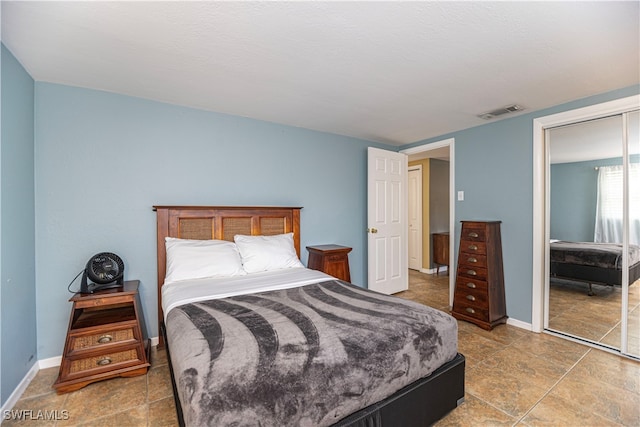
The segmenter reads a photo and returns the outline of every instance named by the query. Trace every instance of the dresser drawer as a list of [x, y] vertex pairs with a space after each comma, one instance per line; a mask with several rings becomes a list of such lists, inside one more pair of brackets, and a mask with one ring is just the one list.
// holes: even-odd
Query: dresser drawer
[[466, 253], [462, 253], [458, 256], [460, 257], [459, 262], [462, 266], [473, 267], [486, 267], [487, 263], [487, 259], [486, 255], [472, 254]]
[[487, 278], [487, 268], [479, 267], [471, 265], [458, 265], [458, 276], [465, 278], [469, 278], [474, 279], [480, 281], [485, 281]]
[[465, 224], [462, 231], [461, 235], [461, 239], [465, 240], [472, 241], [484, 242], [486, 238], [486, 230], [483, 225], [479, 225]]
[[69, 365], [69, 377], [77, 376], [83, 376], [90, 372], [92, 374], [109, 371], [123, 367], [143, 363], [137, 348], [131, 348], [126, 350], [111, 352], [94, 356], [70, 360]]
[[475, 254], [486, 255], [486, 243], [467, 240], [461, 240], [460, 245], [460, 252], [462, 253]]
[[465, 292], [469, 289], [474, 290], [481, 292], [488, 293], [488, 285], [486, 281], [463, 277], [457, 277], [456, 284], [456, 292], [460, 291], [461, 292]]
[[104, 346], [111, 344], [122, 343], [129, 341], [136, 341], [134, 330], [134, 326], [129, 326], [124, 328], [112, 329], [92, 333], [76, 334], [70, 335], [70, 348], [71, 352]]
[[473, 307], [483, 309], [487, 309], [488, 305], [488, 294], [485, 290], [473, 289], [468, 289], [461, 289], [455, 293], [455, 298], [454, 303]]
[[456, 312], [465, 316], [466, 316], [483, 321], [485, 321], [489, 318], [488, 313], [488, 307], [478, 307], [477, 305], [473, 305], [473, 303], [469, 303], [463, 298], [455, 300], [456, 308]]

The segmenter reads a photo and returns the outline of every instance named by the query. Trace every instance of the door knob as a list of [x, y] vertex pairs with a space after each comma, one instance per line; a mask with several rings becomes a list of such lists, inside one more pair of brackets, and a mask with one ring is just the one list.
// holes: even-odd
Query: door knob
[[373, 234], [377, 233], [379, 231], [375, 228], [369, 228], [368, 227], [367, 232], [369, 232]]

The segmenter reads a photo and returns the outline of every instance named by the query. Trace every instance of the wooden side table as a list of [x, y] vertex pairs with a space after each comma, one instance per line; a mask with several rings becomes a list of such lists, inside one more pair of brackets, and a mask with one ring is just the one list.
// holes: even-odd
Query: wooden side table
[[102, 380], [119, 376], [127, 377], [145, 374], [149, 366], [149, 348], [138, 291], [139, 280], [125, 281], [122, 287], [88, 294], [76, 293], [70, 300], [73, 304], [63, 355], [58, 378], [53, 387], [59, 394], [77, 390], [91, 383]]
[[443, 232], [439, 233], [432, 233], [433, 243], [433, 263], [436, 264], [437, 272], [436, 270], [436, 275], [440, 274], [439, 273], [439, 269], [441, 265], [447, 266], [447, 272], [448, 274], [449, 262], [449, 232]]
[[308, 268], [321, 271], [346, 282], [350, 282], [350, 275], [348, 258], [348, 254], [353, 248], [332, 244], [324, 245], [307, 246], [306, 248], [309, 252]]

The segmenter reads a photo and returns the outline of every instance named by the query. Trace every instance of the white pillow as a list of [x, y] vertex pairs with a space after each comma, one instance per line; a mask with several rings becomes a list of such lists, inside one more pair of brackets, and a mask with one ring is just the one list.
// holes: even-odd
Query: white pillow
[[290, 268], [304, 268], [304, 266], [300, 261], [296, 252], [293, 241], [293, 233], [282, 234], [269, 236], [256, 236], [238, 235], [234, 236], [234, 240], [240, 253], [244, 270], [248, 273], [252, 273]]
[[166, 237], [165, 241], [167, 260], [166, 268], [165, 283], [175, 281], [214, 277], [222, 277], [242, 275], [247, 274], [243, 269], [241, 260], [236, 245], [232, 242], [217, 240], [194, 240]]

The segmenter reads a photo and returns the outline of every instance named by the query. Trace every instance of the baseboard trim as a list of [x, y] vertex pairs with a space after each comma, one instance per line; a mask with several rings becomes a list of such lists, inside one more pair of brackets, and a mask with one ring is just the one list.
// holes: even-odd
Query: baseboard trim
[[[62, 355], [40, 360], [33, 364], [31, 368], [17, 386], [7, 400], [2, 406], [0, 410], [1, 415], [13, 408], [38, 372], [42, 369], [57, 367], [61, 365]], [[159, 337], [151, 337], [150, 341], [151, 347], [159, 345]], [[5, 416], [0, 416], [0, 423], [1, 425]]]
[[531, 323], [524, 322], [517, 319], [512, 318], [508, 318], [507, 320], [507, 324], [516, 327], [527, 330], [533, 332], [533, 328]]
[[[439, 269], [435, 268], [428, 269], [426, 268], [420, 268], [420, 269], [416, 271], [423, 273], [432, 275], [437, 273]], [[446, 272], [447, 272], [448, 268], [447, 266], [441, 266], [440, 269], [441, 271]]]
[[38, 361], [39, 369], [45, 369], [53, 367], [57, 367], [61, 365], [62, 357], [63, 356], [58, 356], [50, 358], [46, 359], [43, 359]]
[[30, 383], [36, 375], [40, 369], [38, 361], [32, 365], [32, 366], [25, 376], [11, 394], [5, 403], [2, 405], [1, 412], [3, 416], [0, 419], [0, 425], [4, 417], [5, 411], [11, 410], [15, 405], [18, 401]]

